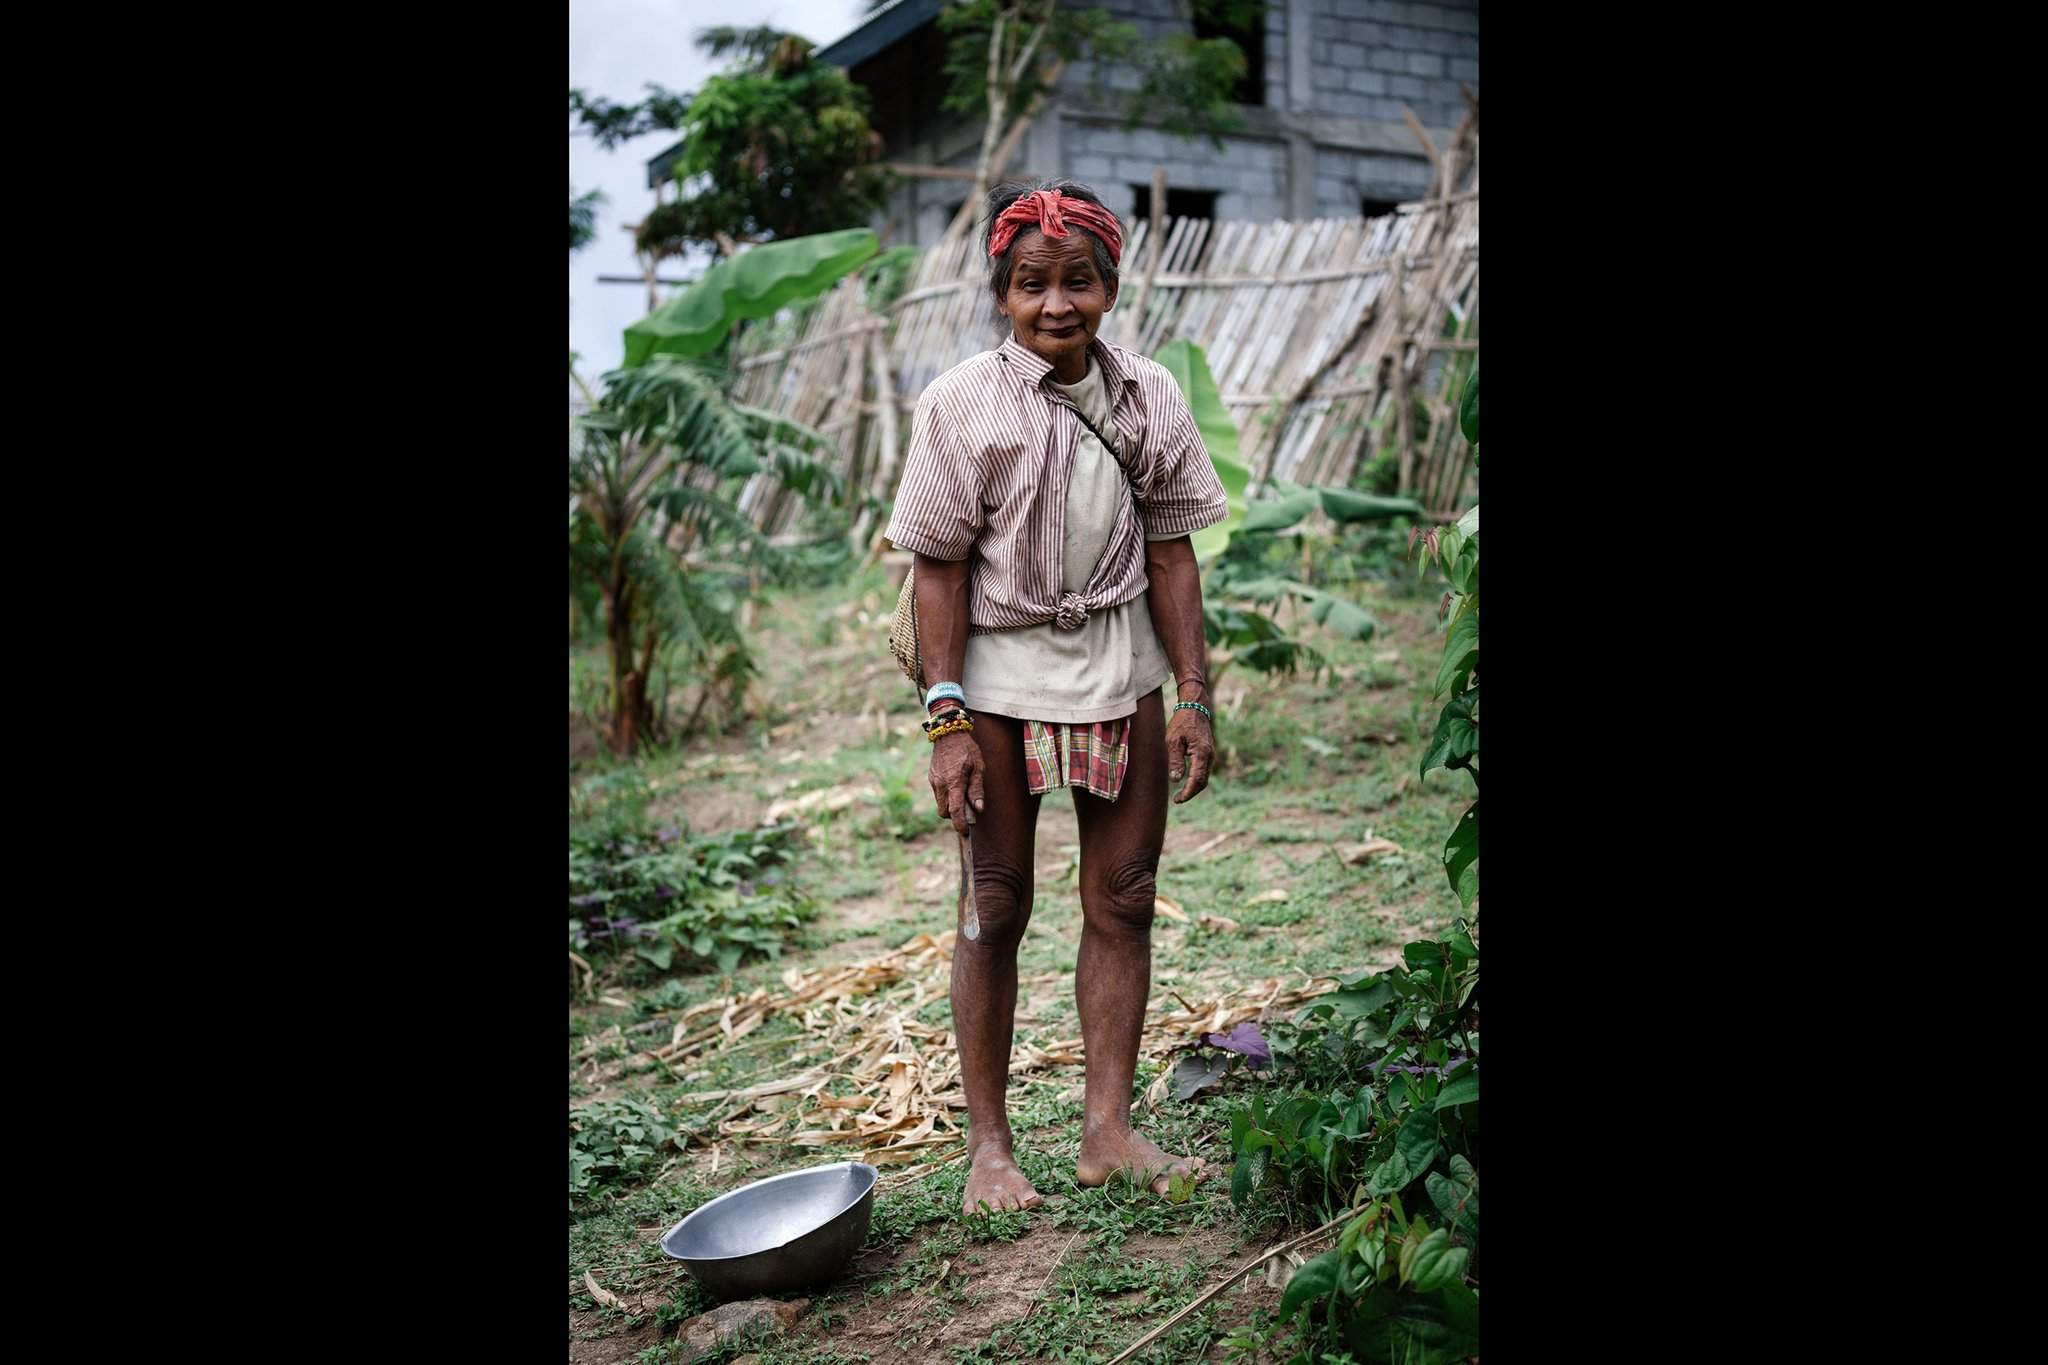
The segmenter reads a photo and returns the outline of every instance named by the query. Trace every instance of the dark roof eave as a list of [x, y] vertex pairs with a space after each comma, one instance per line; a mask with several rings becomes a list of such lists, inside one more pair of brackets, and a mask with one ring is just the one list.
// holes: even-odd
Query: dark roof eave
[[873, 57], [934, 19], [942, 7], [942, 0], [900, 0], [897, 4], [879, 14], [860, 27], [815, 54], [818, 59], [842, 67], [849, 68]]

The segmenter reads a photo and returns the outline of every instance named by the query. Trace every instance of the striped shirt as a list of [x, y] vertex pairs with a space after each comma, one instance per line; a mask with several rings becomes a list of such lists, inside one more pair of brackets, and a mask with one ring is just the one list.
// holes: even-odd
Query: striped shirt
[[980, 633], [1055, 622], [1077, 630], [1090, 611], [1130, 602], [1147, 588], [1144, 540], [1178, 538], [1225, 519], [1229, 506], [1186, 401], [1167, 369], [1130, 350], [1096, 339], [1089, 348], [1110, 397], [1113, 438], [1128, 481], [1107, 544], [1083, 590], [1069, 593], [1062, 587], [1068, 480], [1085, 426], [1045, 385], [1053, 366], [1011, 336], [998, 348], [962, 362], [930, 382], [915, 407], [909, 446], [887, 537], [895, 545], [938, 560], [975, 559], [970, 572], [970, 630]]

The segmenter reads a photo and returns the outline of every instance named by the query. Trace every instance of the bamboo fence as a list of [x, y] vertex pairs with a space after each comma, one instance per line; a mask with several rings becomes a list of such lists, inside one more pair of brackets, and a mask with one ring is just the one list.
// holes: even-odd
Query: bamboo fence
[[[1444, 156], [1436, 195], [1382, 217], [1261, 222], [1166, 219], [1157, 252], [1147, 220], [1135, 224], [1126, 247], [1121, 306], [1106, 314], [1100, 336], [1146, 355], [1183, 336], [1199, 345], [1240, 435], [1240, 451], [1257, 489], [1271, 481], [1344, 485], [1364, 459], [1391, 445], [1398, 457], [1399, 489], [1441, 520], [1456, 517], [1468, 492], [1472, 452], [1459, 431], [1454, 407], [1478, 344], [1479, 243], [1476, 139], [1466, 139]], [[1005, 329], [988, 296], [977, 233], [944, 240], [921, 255], [904, 292], [877, 314], [864, 306], [865, 283], [856, 276], [841, 283], [795, 326], [752, 328], [736, 347], [740, 400], [806, 422], [833, 439], [825, 461], [882, 507], [893, 499], [915, 401], [929, 382], [956, 363], [1000, 344]], [[740, 506], [769, 535], [788, 531], [801, 503], [765, 473], [749, 481]], [[871, 509], [854, 526], [855, 543], [865, 544], [878, 527]]]

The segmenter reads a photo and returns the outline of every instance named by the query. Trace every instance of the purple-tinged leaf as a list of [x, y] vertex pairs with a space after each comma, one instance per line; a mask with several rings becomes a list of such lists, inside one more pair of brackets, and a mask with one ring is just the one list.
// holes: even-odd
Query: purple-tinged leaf
[[1272, 1062], [1272, 1054], [1269, 1046], [1256, 1026], [1250, 1022], [1243, 1022], [1234, 1027], [1229, 1034], [1207, 1033], [1202, 1036], [1202, 1043], [1246, 1056], [1251, 1069], [1260, 1069]]
[[1228, 1057], [1190, 1053], [1180, 1058], [1173, 1071], [1171, 1084], [1174, 1097], [1181, 1101], [1187, 1101], [1203, 1091], [1218, 1089], [1230, 1065]]

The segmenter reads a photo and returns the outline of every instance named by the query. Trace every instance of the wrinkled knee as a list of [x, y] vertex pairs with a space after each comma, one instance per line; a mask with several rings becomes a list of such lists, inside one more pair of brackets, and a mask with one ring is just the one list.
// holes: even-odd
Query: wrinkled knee
[[1115, 932], [1141, 936], [1149, 932], [1153, 920], [1156, 901], [1156, 856], [1142, 856], [1117, 860], [1107, 871], [1099, 886], [1093, 907], [1083, 906], [1096, 926]]
[[975, 942], [987, 949], [1012, 950], [1020, 943], [1031, 909], [1033, 889], [1030, 870], [1000, 863], [976, 862], [973, 880], [975, 906], [980, 932]]

